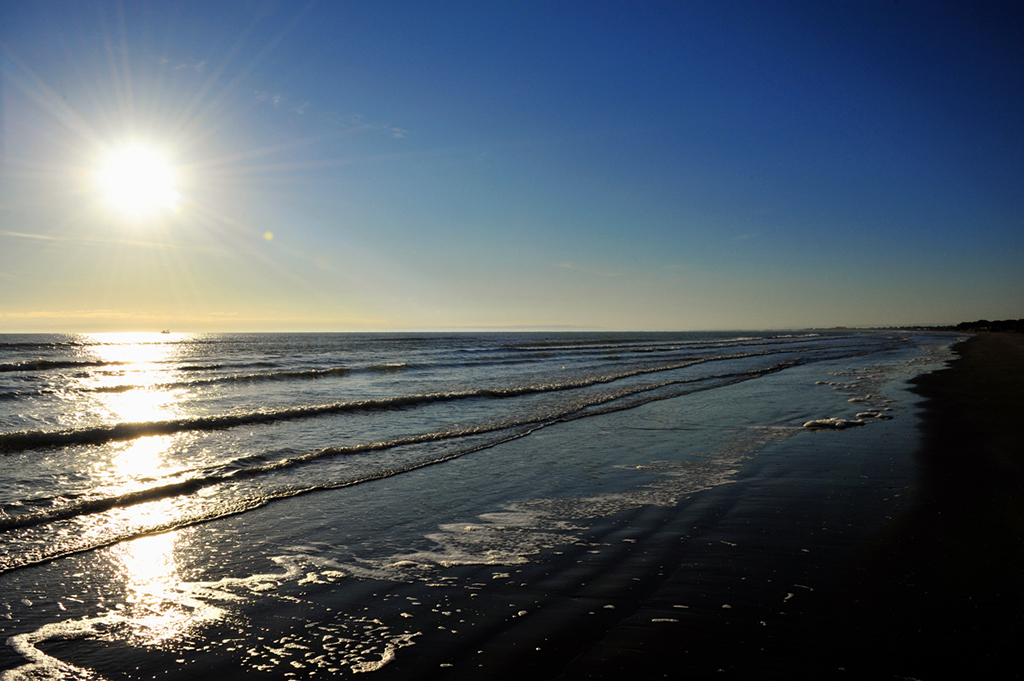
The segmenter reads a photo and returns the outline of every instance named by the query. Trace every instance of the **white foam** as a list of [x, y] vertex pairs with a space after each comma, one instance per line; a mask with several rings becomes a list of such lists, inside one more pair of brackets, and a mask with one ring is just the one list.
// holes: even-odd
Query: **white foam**
[[[395, 660], [398, 649], [413, 645], [419, 632], [394, 632], [380, 620], [357, 617], [347, 617], [339, 620], [321, 623], [308, 623], [305, 628], [285, 635], [279, 639], [251, 647], [247, 651], [249, 667], [259, 671], [283, 673], [278, 668], [308, 669], [307, 676], [324, 673], [336, 676], [346, 669], [352, 673], [363, 673], [377, 671]], [[407, 613], [400, 613], [403, 618], [412, 617]], [[287, 671], [284, 676], [292, 676], [293, 672]], [[312, 651], [323, 651], [318, 655], [313, 655]]]
[[823, 418], [809, 421], [803, 424], [803, 428], [811, 430], [823, 430], [827, 429], [840, 430], [851, 427], [864, 425], [865, 421], [858, 419], [853, 420], [837, 418]]
[[[586, 530], [592, 519], [646, 506], [674, 506], [683, 496], [733, 481], [743, 458], [769, 443], [783, 440], [798, 432], [791, 428], [750, 428], [724, 444], [722, 449], [698, 461], [659, 461], [640, 466], [628, 465], [616, 466], [624, 470], [660, 473], [654, 481], [622, 492], [558, 499], [538, 499], [510, 504], [498, 511], [480, 514], [473, 522], [456, 522], [439, 525], [438, 531], [425, 536], [435, 545], [431, 550], [395, 555], [373, 563], [379, 574], [398, 581], [417, 581], [434, 570], [463, 565], [523, 565], [542, 550], [556, 549], [579, 541], [579, 532]], [[354, 570], [347, 565], [346, 570], [354, 574]]]
[[878, 420], [890, 420], [893, 418], [891, 415], [885, 414], [877, 410], [872, 409], [864, 412], [861, 412], [856, 415], [858, 419], [865, 419], [872, 418]]
[[[276, 590], [287, 584], [329, 583], [345, 576], [333, 561], [314, 556], [298, 555], [271, 558], [283, 572], [254, 574], [246, 577], [230, 577], [208, 582], [173, 581], [159, 584], [158, 593], [141, 595], [126, 605], [118, 604], [116, 609], [79, 619], [48, 623], [33, 631], [10, 637], [7, 642], [27, 663], [0, 675], [2, 681], [30, 681], [78, 679], [95, 681], [103, 678], [91, 671], [63, 662], [44, 653], [36, 645], [44, 641], [86, 638], [108, 641], [131, 641], [141, 645], [153, 645], [169, 638], [181, 638], [200, 627], [222, 619], [227, 615], [222, 604], [247, 600], [254, 595]], [[394, 651], [411, 643], [412, 634], [405, 634], [387, 637], [383, 658], [371, 662], [357, 661], [347, 665], [354, 671], [373, 671], [393, 659]], [[143, 542], [168, 535], [136, 539]], [[336, 664], [339, 660], [329, 659], [325, 664]], [[309, 567], [326, 568], [314, 571]]]

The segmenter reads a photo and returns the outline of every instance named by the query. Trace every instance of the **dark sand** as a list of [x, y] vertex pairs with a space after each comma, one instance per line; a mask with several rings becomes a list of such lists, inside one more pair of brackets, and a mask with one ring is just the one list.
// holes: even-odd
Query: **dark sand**
[[982, 333], [957, 346], [960, 356], [949, 368], [916, 378], [914, 391], [926, 398], [923, 420], [924, 440], [919, 456], [920, 488], [914, 508], [890, 527], [862, 555], [851, 591], [861, 606], [858, 617], [865, 626], [875, 620], [893, 648], [894, 671], [914, 678], [938, 678], [952, 671], [984, 677], [1018, 678], [1021, 671], [1006, 669], [1015, 659], [1024, 625], [1024, 375], [1024, 333]]

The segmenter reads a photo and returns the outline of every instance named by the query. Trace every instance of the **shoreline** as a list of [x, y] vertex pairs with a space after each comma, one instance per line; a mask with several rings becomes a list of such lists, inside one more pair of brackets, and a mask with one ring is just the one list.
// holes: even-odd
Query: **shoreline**
[[[767, 618], [709, 617], [682, 631], [669, 631], [635, 622], [617, 627], [557, 677], [561, 680], [616, 678], [628, 673], [671, 678], [933, 678], [953, 672], [1002, 675], [1024, 620], [1024, 459], [1020, 458], [1024, 432], [1019, 412], [1024, 403], [1024, 334], [979, 334], [953, 347], [958, 356], [945, 368], [911, 379], [909, 390], [921, 397], [920, 448], [912, 453], [911, 506], [861, 542], [833, 555], [814, 569], [841, 575], [827, 588], [809, 598], [806, 609], [788, 608], [766, 589], [749, 588], [744, 593]], [[782, 549], [800, 536], [799, 518], [786, 516], [778, 493], [804, 494], [811, 505], [829, 504], [839, 488], [825, 489], [823, 477], [804, 489], [780, 487], [732, 526], [740, 531], [734, 542], [749, 541], [768, 532], [778, 544], [774, 566], [766, 568], [782, 578], [800, 576], [799, 560]], [[717, 575], [719, 594], [735, 593], [726, 576], [758, 572], [758, 565], [734, 566], [727, 550], [678, 567], [640, 611], [652, 615], [674, 596], [689, 591], [707, 575]], [[792, 616], [779, 628], [767, 617], [786, 612]], [[843, 519], [853, 523], [865, 519], [854, 509], [855, 516]]]

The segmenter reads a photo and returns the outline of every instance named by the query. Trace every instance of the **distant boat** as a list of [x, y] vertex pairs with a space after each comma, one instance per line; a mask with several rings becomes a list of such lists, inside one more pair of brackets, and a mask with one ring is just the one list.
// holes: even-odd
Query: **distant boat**
[[170, 331], [166, 329], [161, 331], [162, 334], [169, 334], [170, 332]]

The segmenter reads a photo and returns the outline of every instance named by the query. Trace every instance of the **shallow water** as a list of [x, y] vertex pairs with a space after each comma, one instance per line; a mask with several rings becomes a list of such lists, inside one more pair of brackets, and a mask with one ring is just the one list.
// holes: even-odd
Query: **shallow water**
[[[537, 609], [538, 565], [569, 553], [600, 566], [606, 547], [585, 548], [603, 521], [667, 512], [684, 500], [740, 479], [759, 456], [799, 437], [835, 457], [846, 440], [888, 434], [905, 439], [911, 420], [900, 383], [945, 361], [952, 337], [902, 333], [746, 334], [509, 334], [453, 336], [289, 335], [3, 337], [0, 341], [0, 466], [4, 537], [0, 583], [7, 650], [0, 663], [10, 677], [121, 675], [138, 665], [149, 673], [193, 675], [210, 666], [303, 677], [402, 668], [412, 645], [421, 666], [424, 641], [446, 626], [461, 647], [472, 628]], [[802, 424], [823, 417], [862, 421], [855, 431], [811, 433]], [[643, 542], [645, 522], [637, 521], [629, 546]]]

